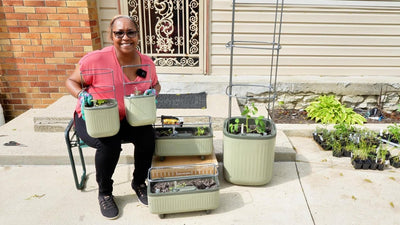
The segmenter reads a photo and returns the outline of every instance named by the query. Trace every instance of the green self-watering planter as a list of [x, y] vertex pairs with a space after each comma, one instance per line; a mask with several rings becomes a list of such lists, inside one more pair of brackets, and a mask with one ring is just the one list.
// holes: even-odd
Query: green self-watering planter
[[[213, 150], [213, 132], [211, 127], [157, 127], [156, 130], [156, 140], [155, 155], [164, 157], [165, 156], [203, 156], [210, 155]], [[202, 129], [205, 133], [202, 135], [197, 134], [198, 129]]]
[[114, 99], [105, 99], [105, 103], [98, 106], [84, 107], [85, 119], [88, 134], [92, 137], [96, 138], [112, 136], [118, 133], [120, 126], [119, 114], [117, 101]]
[[[148, 206], [151, 213], [158, 214], [162, 219], [166, 214], [195, 211], [200, 211], [204, 210], [208, 213], [219, 206], [219, 188], [218, 171], [215, 164], [199, 164], [197, 165], [176, 166], [166, 167], [153, 167], [149, 169], [148, 184]], [[160, 189], [156, 188], [158, 184], [164, 188]], [[152, 174], [157, 176], [152, 178]], [[191, 185], [195, 183], [198, 185]]]
[[[225, 120], [223, 130], [223, 157], [224, 177], [228, 182], [239, 185], [263, 185], [268, 183], [272, 178], [273, 172], [274, 154], [276, 138], [276, 128], [274, 123], [270, 120], [264, 119], [266, 126], [269, 130], [268, 134], [260, 135], [262, 134], [233, 134], [229, 132], [229, 124], [234, 123], [237, 118], [240, 120], [239, 124], [245, 123], [245, 117], [232, 117]], [[249, 124], [254, 124], [254, 118], [248, 120]]]

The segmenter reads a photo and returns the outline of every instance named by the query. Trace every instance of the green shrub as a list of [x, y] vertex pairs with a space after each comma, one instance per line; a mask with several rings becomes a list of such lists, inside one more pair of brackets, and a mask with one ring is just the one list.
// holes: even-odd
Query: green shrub
[[334, 95], [323, 95], [318, 97], [316, 101], [310, 103], [310, 105], [305, 109], [309, 117], [317, 122], [321, 122], [323, 124], [358, 124], [362, 125], [367, 120], [363, 116], [354, 112], [352, 108], [348, 108], [340, 103], [335, 97]]

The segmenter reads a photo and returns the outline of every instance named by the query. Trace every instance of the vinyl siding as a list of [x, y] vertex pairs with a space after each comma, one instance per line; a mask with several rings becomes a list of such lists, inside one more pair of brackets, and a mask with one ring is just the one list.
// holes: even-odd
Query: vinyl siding
[[[288, 76], [306, 75], [329, 76], [392, 76], [397, 78], [400, 74], [400, 2], [390, 1], [351, 1], [317, 0], [311, 1], [287, 0], [284, 7], [279, 64], [278, 74]], [[208, 75], [222, 76], [229, 75], [230, 50], [224, 46], [230, 41], [232, 10], [231, 0], [212, 0], [210, 4], [210, 17], [208, 23], [210, 34], [205, 35], [209, 38]], [[258, 41], [272, 41], [274, 14], [274, 4], [256, 4], [236, 8], [235, 40]], [[265, 75], [268, 71], [267, 66], [269, 65], [271, 52], [266, 50], [253, 50], [236, 48], [234, 52], [234, 74], [242, 76], [255, 75]], [[100, 25], [103, 47], [110, 44], [107, 31], [109, 22], [114, 15], [118, 14], [118, 1], [98, 0]]]
[[[341, 5], [340, 1], [336, 4], [321, 4], [317, 5], [309, 4], [286, 4], [284, 8], [281, 41], [282, 48], [280, 52], [278, 75], [294, 76], [299, 75], [338, 76], [400, 76], [400, 3], [393, 3], [389, 6], [374, 6], [366, 1], [353, 2], [354, 5]], [[224, 46], [230, 40], [231, 24], [231, 1], [227, 0], [213, 1], [211, 12], [211, 49], [210, 62], [212, 75], [226, 75], [229, 71], [229, 58], [230, 50]], [[249, 5], [242, 7], [236, 5], [235, 40], [271, 41], [274, 17], [274, 5]], [[234, 75], [262, 75], [266, 73], [266, 68], [270, 61], [270, 51], [260, 50], [234, 49]], [[330, 3], [336, 1], [324, 1]]]

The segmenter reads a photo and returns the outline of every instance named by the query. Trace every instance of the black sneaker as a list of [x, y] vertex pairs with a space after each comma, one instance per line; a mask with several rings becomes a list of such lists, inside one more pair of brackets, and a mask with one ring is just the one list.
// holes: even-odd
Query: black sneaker
[[147, 192], [147, 188], [146, 184], [143, 184], [137, 185], [133, 183], [132, 182], [132, 187], [138, 197], [140, 203], [147, 206], [148, 204]]
[[108, 195], [104, 196], [100, 196], [98, 197], [99, 201], [99, 203], [102, 215], [108, 219], [115, 219], [118, 217], [119, 213], [118, 207], [117, 206], [114, 200], [112, 195]]

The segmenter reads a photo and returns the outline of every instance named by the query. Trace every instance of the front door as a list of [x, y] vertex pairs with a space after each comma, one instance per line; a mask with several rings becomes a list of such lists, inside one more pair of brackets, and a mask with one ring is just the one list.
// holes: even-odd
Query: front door
[[197, 0], [126, 0], [127, 2], [122, 1], [121, 4], [127, 4], [127, 8], [121, 7], [128, 11], [122, 14], [127, 14], [134, 18], [140, 27], [140, 51], [145, 54], [153, 58], [158, 73], [184, 73], [201, 74], [205, 73], [205, 54], [204, 9], [205, 1]]

